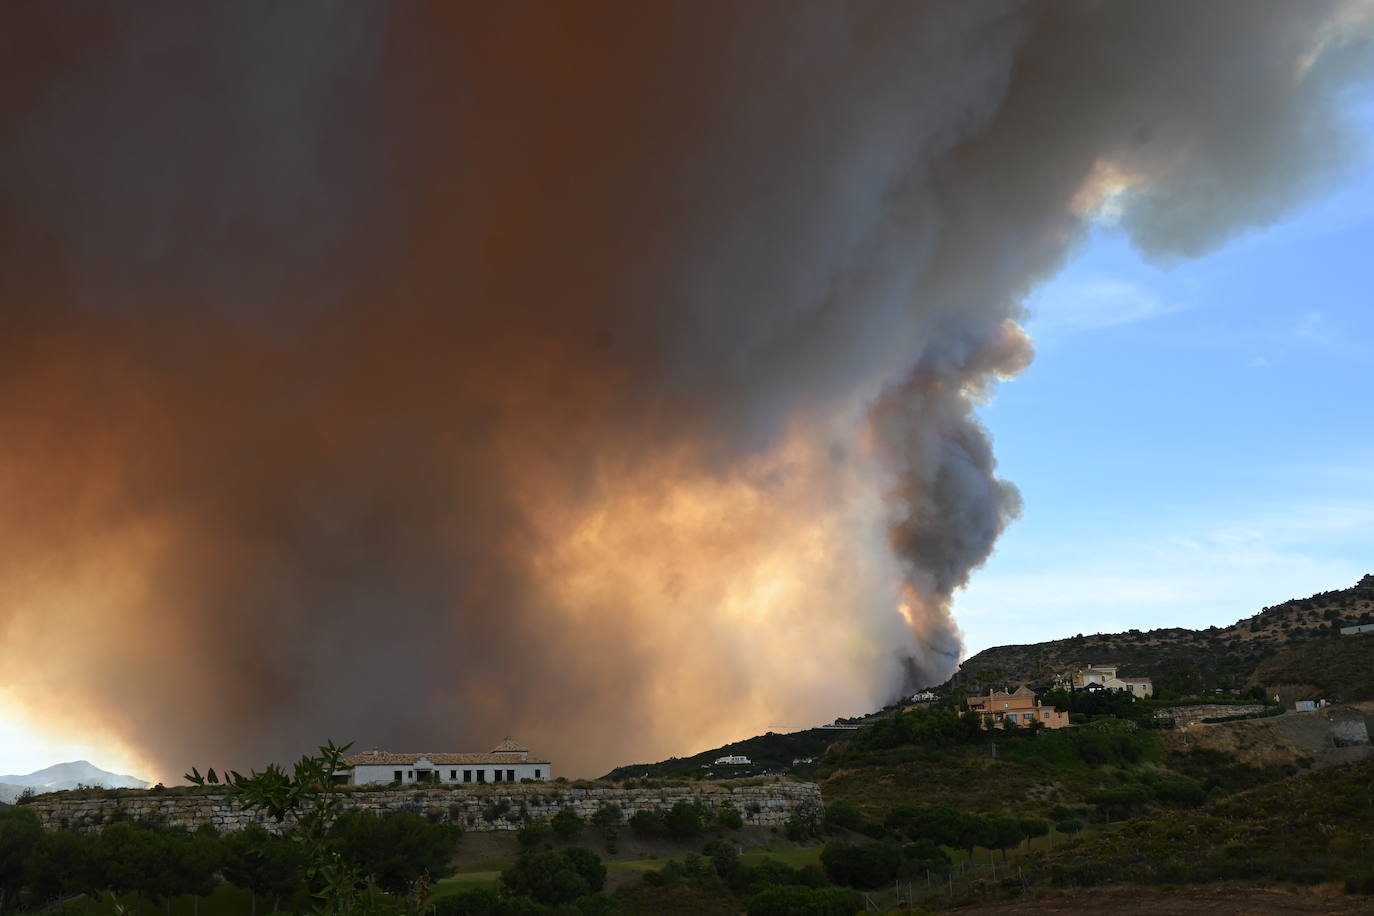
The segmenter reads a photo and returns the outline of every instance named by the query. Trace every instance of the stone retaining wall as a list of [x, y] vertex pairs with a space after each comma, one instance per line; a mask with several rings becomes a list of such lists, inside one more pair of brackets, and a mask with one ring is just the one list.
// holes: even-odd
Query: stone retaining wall
[[[781, 826], [797, 814], [819, 814], [822, 802], [817, 784], [780, 781], [755, 785], [695, 784], [657, 788], [624, 788], [612, 784], [589, 788], [562, 787], [552, 784], [493, 787], [411, 788], [344, 792], [344, 810], [367, 810], [382, 814], [412, 811], [438, 822], [459, 824], [469, 831], [515, 830], [528, 820], [546, 820], [567, 807], [588, 818], [605, 804], [618, 804], [626, 820], [641, 810], [668, 809], [681, 800], [714, 809], [730, 803], [739, 811], [747, 826]], [[28, 805], [48, 829], [94, 830], [115, 819], [150, 820], [190, 830], [208, 823], [223, 831], [234, 831], [256, 822], [275, 832], [280, 826], [258, 814], [242, 810], [234, 799], [223, 794], [185, 795], [151, 791], [112, 798], [39, 797]]]
[[1268, 707], [1262, 704], [1198, 704], [1200, 705], [1158, 708], [1154, 714], [1154, 718], [1173, 718], [1177, 727], [1199, 723], [1203, 718], [1217, 718], [1236, 715], [1246, 715], [1264, 712]]

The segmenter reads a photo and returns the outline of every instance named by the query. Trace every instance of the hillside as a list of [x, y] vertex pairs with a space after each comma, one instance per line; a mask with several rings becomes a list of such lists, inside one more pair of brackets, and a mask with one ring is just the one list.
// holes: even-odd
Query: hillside
[[[1365, 575], [1355, 586], [1280, 603], [1226, 628], [1133, 630], [1124, 633], [1083, 635], [1031, 645], [996, 647], [966, 659], [959, 672], [935, 692], [949, 695], [1022, 682], [1041, 683], [1053, 674], [1094, 662], [1118, 664], [1123, 673], [1152, 676], [1157, 690], [1192, 696], [1218, 688], [1242, 691], [1259, 686], [1308, 683], [1317, 693], [1352, 700], [1374, 697], [1374, 635], [1338, 636], [1340, 627], [1374, 621], [1374, 576]], [[602, 777], [607, 779], [747, 776], [785, 772], [805, 777], [816, 775], [823, 756], [852, 737], [854, 733], [821, 728], [786, 734], [767, 733], [685, 757], [619, 767]], [[716, 758], [736, 755], [750, 757], [751, 766], [714, 766]], [[900, 786], [908, 776], [894, 772], [886, 776]], [[876, 715], [894, 715], [894, 706]], [[833, 788], [845, 782], [842, 775]]]
[[1023, 682], [1038, 683], [1056, 673], [1089, 664], [1116, 664], [1124, 675], [1151, 675], [1157, 692], [1170, 691], [1183, 696], [1213, 689], [1244, 689], [1260, 663], [1280, 652], [1320, 638], [1337, 636], [1341, 627], [1374, 622], [1374, 576], [1366, 575], [1355, 586], [1283, 602], [1225, 628], [1132, 630], [1123, 633], [1080, 635], [1031, 645], [1002, 646], [985, 650], [966, 660], [944, 690], [979, 691], [987, 687]]
[[1261, 663], [1252, 676], [1252, 683], [1272, 687], [1278, 685], [1312, 685], [1318, 695], [1349, 701], [1374, 699], [1374, 631], [1361, 634], [1315, 639], [1277, 653]]
[[1374, 760], [1308, 774], [1227, 797], [1195, 810], [1159, 812], [1150, 820], [1138, 820], [1110, 833], [1103, 832], [1064, 845], [1026, 867], [1035, 880], [1058, 886], [1089, 886], [1108, 883], [1197, 884], [1219, 881], [1309, 884], [1343, 880], [1367, 893], [1374, 888], [1374, 870], [1368, 856], [1369, 812], [1374, 809]]
[[[809, 764], [794, 764], [794, 761], [818, 760], [830, 746], [853, 733], [845, 731], [818, 728], [784, 734], [771, 732], [682, 758], [673, 757], [656, 763], [634, 764], [618, 767], [601, 778], [618, 782], [633, 778], [722, 778], [749, 777], [769, 773], [790, 772]], [[751, 763], [747, 765], [715, 765], [714, 760], [727, 756], [741, 756], [749, 758]]]

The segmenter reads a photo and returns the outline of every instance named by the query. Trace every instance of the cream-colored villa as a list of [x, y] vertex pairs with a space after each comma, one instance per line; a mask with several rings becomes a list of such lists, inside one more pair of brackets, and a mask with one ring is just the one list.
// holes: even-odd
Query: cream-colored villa
[[1128, 677], [1118, 676], [1118, 666], [1096, 666], [1090, 665], [1085, 668], [1079, 669], [1063, 679], [1064, 685], [1084, 689], [1094, 686], [1114, 690], [1122, 690], [1142, 698], [1151, 696], [1153, 692], [1152, 678], [1146, 677]]

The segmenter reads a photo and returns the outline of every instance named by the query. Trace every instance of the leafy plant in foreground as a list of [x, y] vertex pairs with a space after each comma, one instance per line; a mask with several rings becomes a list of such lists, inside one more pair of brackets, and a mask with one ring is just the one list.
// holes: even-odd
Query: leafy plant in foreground
[[[317, 901], [314, 912], [339, 916], [360, 911], [364, 900], [358, 889], [361, 877], [357, 866], [345, 860], [329, 842], [330, 829], [339, 814], [342, 802], [333, 774], [347, 768], [345, 757], [352, 743], [339, 746], [330, 741], [319, 748], [319, 755], [304, 755], [290, 772], [274, 762], [261, 772], [254, 770], [247, 776], [231, 770], [225, 774], [224, 783], [227, 791], [247, 810], [262, 812], [284, 827], [285, 833], [301, 847], [305, 875]], [[200, 787], [219, 784], [220, 780], [213, 767], [204, 775], [194, 768], [185, 777], [191, 784]]]

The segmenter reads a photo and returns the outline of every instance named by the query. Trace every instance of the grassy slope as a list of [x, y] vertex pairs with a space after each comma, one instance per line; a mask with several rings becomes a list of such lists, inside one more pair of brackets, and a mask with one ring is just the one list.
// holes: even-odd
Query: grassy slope
[[1374, 877], [1374, 862], [1368, 853], [1374, 836], [1374, 760], [1359, 764], [1332, 768], [1237, 794], [1194, 811], [1171, 812], [1124, 825], [1120, 830], [1064, 845], [1042, 857], [1036, 871], [1052, 884], [1081, 886], [1108, 883], [1205, 883], [1215, 881], [1288, 881], [1303, 884]]
[[1314, 640], [1276, 654], [1259, 665], [1253, 677], [1254, 682], [1269, 687], [1286, 684], [1313, 685], [1329, 695], [1341, 695], [1346, 702], [1374, 698], [1374, 632]]
[[1058, 803], [1076, 803], [1091, 791], [1119, 782], [1114, 768], [1086, 767], [1056, 768], [1041, 760], [1012, 760], [991, 758], [991, 747], [970, 747], [928, 752], [906, 748], [872, 756], [864, 765], [838, 769], [821, 783], [823, 796], [828, 804], [843, 800], [856, 804], [869, 817], [879, 820], [893, 805], [944, 803], [963, 810], [987, 814], [1010, 814], [1047, 817], [1049, 808]]

